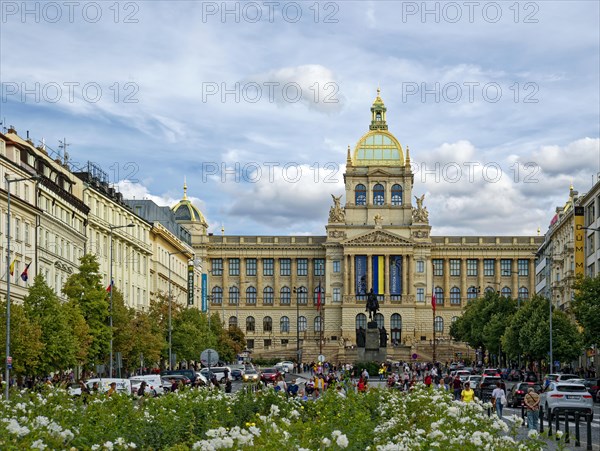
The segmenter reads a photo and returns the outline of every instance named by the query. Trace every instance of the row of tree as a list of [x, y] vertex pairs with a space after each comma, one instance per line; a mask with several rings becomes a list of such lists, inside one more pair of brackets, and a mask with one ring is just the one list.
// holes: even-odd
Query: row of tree
[[[67, 299], [64, 303], [49, 286], [41, 275], [36, 276], [23, 303], [11, 303], [11, 355], [13, 359], [13, 370], [17, 375], [44, 376], [56, 371], [63, 371], [80, 367], [94, 371], [97, 364], [108, 364], [111, 334], [110, 321], [110, 292], [103, 286], [98, 261], [94, 255], [89, 254], [82, 257], [79, 270], [68, 278], [62, 290]], [[168, 360], [168, 297], [161, 293], [154, 293], [148, 311], [133, 310], [125, 305], [122, 293], [117, 288], [112, 287], [113, 352], [121, 352], [124, 371], [140, 368], [142, 355], [145, 367], [165, 365]], [[219, 352], [221, 360], [232, 361], [246, 346], [244, 335], [238, 327], [225, 329], [217, 313], [210, 318], [195, 307], [185, 308], [173, 302], [171, 309], [172, 327], [172, 348], [179, 361], [198, 361], [202, 350], [212, 348]], [[4, 337], [6, 333], [5, 320], [0, 325], [0, 336]], [[5, 351], [3, 347], [0, 354], [5, 362]], [[1, 311], [6, 312], [5, 300]]]

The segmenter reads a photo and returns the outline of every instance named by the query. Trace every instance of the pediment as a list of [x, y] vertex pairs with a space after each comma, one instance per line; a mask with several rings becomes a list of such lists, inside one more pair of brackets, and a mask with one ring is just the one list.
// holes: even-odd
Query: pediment
[[368, 176], [371, 177], [389, 177], [393, 175], [393, 174], [388, 171], [384, 169], [378, 168], [373, 168], [375, 169], [370, 169], [368, 172]]
[[395, 245], [412, 246], [413, 244], [411, 241], [397, 235], [381, 230], [376, 230], [353, 238], [345, 241], [341, 244], [348, 245], [361, 245], [368, 244]]

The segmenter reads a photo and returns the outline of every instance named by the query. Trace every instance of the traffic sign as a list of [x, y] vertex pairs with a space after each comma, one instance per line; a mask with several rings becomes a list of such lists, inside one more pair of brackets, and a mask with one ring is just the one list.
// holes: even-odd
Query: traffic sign
[[10, 356], [8, 356], [6, 360], [6, 363], [10, 365], [12, 364], [12, 357]]
[[418, 354], [414, 353], [412, 355], [412, 359], [416, 359], [418, 358]]
[[318, 357], [318, 361], [321, 363], [325, 362], [325, 360], [326, 360], [324, 355], [319, 355]]
[[204, 350], [201, 354], [200, 359], [202, 364], [209, 367], [217, 364], [219, 359], [219, 356], [217, 351], [209, 348], [209, 349]]

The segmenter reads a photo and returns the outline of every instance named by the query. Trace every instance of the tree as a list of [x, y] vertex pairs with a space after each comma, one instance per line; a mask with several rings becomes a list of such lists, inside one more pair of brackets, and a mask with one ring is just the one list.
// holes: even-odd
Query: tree
[[[37, 366], [43, 349], [43, 344], [41, 340], [42, 330], [39, 325], [31, 322], [27, 316], [23, 305], [18, 304], [11, 302], [11, 319], [10, 332], [11, 356], [13, 360], [13, 372], [16, 374], [29, 374], [31, 369]], [[5, 321], [0, 321], [0, 336], [6, 337], [6, 325]], [[2, 362], [6, 362], [6, 357], [5, 348], [1, 347], [0, 354]], [[6, 312], [6, 302], [4, 299], [0, 304], [0, 308], [2, 312]], [[4, 320], [7, 315], [2, 315]]]
[[90, 366], [101, 362], [105, 362], [109, 349], [111, 333], [108, 323], [109, 309], [108, 293], [102, 283], [102, 278], [99, 272], [99, 266], [96, 255], [86, 254], [80, 260], [79, 271], [69, 276], [63, 288], [63, 293], [72, 301], [78, 303], [84, 318], [89, 328], [89, 344], [86, 364]]
[[177, 318], [173, 325], [172, 341], [173, 345], [173, 351], [179, 360], [190, 360], [199, 361], [200, 353], [205, 349], [217, 345], [217, 340], [212, 336], [208, 326], [208, 317], [195, 308], [187, 308], [178, 314]]
[[594, 278], [588, 277], [579, 277], [574, 284], [575, 291], [575, 295], [571, 305], [571, 309], [577, 321], [583, 328], [583, 334], [586, 346], [596, 345], [600, 344], [600, 275]]
[[[162, 355], [165, 362], [168, 361], [168, 338], [169, 300], [168, 295], [161, 292], [153, 293], [153, 299], [151, 299], [149, 310], [149, 315], [154, 333], [158, 334], [159, 336], [163, 337]], [[181, 310], [181, 306], [173, 301], [171, 304], [171, 319], [172, 327]]]
[[158, 334], [153, 331], [153, 325], [149, 313], [139, 311], [136, 312], [131, 324], [132, 332], [132, 339], [129, 353], [126, 357], [127, 365], [129, 369], [136, 368], [141, 355], [143, 357], [145, 367], [160, 363], [164, 342], [162, 335]]
[[53, 289], [48, 286], [42, 275], [35, 276], [33, 285], [29, 288], [29, 292], [23, 303], [26, 315], [31, 323], [39, 325], [41, 329], [41, 341], [43, 345], [42, 352], [36, 364], [30, 366], [31, 375], [42, 376], [57, 370], [65, 370], [73, 367], [77, 364], [76, 351], [77, 340], [69, 323], [70, 316], [68, 311], [61, 303]]

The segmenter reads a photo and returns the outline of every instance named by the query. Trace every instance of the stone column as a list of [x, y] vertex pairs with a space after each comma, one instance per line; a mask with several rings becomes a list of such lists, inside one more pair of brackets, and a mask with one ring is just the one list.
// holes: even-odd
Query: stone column
[[223, 290], [223, 297], [222, 301], [224, 304], [229, 302], [229, 262], [227, 258], [222, 258], [223, 264], [222, 286]]
[[461, 258], [460, 265], [460, 272], [461, 276], [460, 283], [460, 294], [461, 298], [460, 301], [462, 305], [462, 300], [466, 298], [468, 286], [467, 285], [467, 261], [465, 258]]
[[529, 299], [532, 299], [531, 298], [535, 292], [535, 260], [530, 258], [529, 260], [528, 258], [529, 280]]
[[495, 290], [497, 291], [501, 291], [501, 262], [500, 258], [495, 258], [494, 263], [494, 282]]
[[479, 294], [478, 292], [478, 297], [482, 295], [483, 295], [485, 289], [484, 280], [484, 260], [483, 258], [479, 258], [477, 262], [478, 270], [477, 274], [478, 274], [477, 282], [478, 286], [476, 288], [480, 290]]
[[408, 293], [409, 295], [413, 295], [415, 294], [414, 285], [414, 258], [411, 256], [407, 256], [408, 264]]
[[354, 297], [356, 293], [356, 289], [355, 282], [356, 278], [355, 273], [355, 260], [354, 255], [349, 255], [350, 267], [350, 282], [349, 293], [352, 298], [352, 302], [354, 302]]
[[511, 276], [512, 294], [513, 299], [517, 299], [519, 287], [520, 277], [518, 266], [518, 258], [514, 258], [516, 259], [513, 259], [513, 263], [512, 267], [513, 267]]
[[449, 302], [450, 280], [450, 271], [449, 258], [444, 258], [443, 263], [443, 288], [442, 286], [444, 293], [444, 305], [446, 306]]
[[314, 290], [316, 287], [313, 276], [314, 272], [314, 258], [307, 258], [307, 277], [308, 301], [307, 301], [310, 306], [314, 306]]
[[[256, 262], [256, 279], [257, 301], [257, 306], [260, 305], [262, 306], [264, 303], [264, 297], [263, 292], [264, 284], [262, 272], [262, 265], [261, 260], [263, 259], [257, 257]], [[244, 290], [252, 284], [244, 284], [240, 283], [240, 284]], [[242, 282], [243, 280], [241, 277], [240, 281]]]

